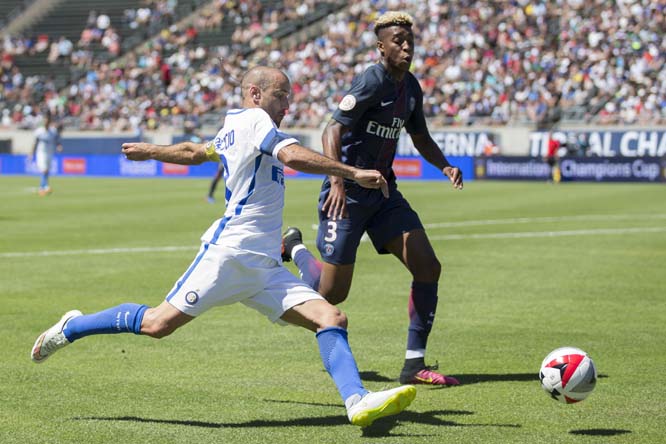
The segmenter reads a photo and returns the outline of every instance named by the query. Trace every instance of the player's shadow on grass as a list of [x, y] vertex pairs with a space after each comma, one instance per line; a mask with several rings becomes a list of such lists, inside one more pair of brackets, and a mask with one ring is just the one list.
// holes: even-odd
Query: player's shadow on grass
[[487, 382], [513, 382], [534, 381], [538, 381], [539, 377], [537, 373], [509, 373], [505, 374], [469, 374], [451, 375], [459, 380], [462, 385], [466, 385]]
[[631, 430], [619, 429], [580, 429], [576, 430], [571, 430], [569, 433], [576, 435], [599, 436], [613, 436], [631, 433], [633, 432]]
[[[448, 375], [457, 378], [462, 385], [472, 384], [484, 382], [491, 382], [506, 381], [510, 382], [517, 381], [538, 381], [538, 374], [534, 373], [519, 373], [515, 374], [463, 374], [459, 375], [453, 374]], [[382, 375], [374, 371], [362, 371], [360, 374], [362, 380], [366, 382], [385, 382], [389, 383], [396, 382], [397, 378], [391, 378]], [[439, 387], [443, 388], [444, 386]]]
[[[538, 373], [510, 373], [506, 374], [463, 374], [459, 375], [453, 374], [449, 375], [458, 379], [461, 385], [466, 385], [487, 382], [515, 382], [534, 381], [538, 381], [539, 377]], [[604, 374], [599, 374], [597, 378], [607, 378], [608, 376]]]
[[359, 373], [362, 381], [369, 382], [386, 382], [390, 383], [396, 381], [396, 378], [390, 378], [382, 375], [375, 371], [360, 371]]
[[417, 424], [423, 424], [436, 426], [463, 427], [484, 427], [507, 428], [519, 428], [523, 426], [516, 424], [505, 424], [479, 423], [467, 424], [440, 418], [440, 416], [451, 415], [473, 415], [475, 412], [460, 410], [435, 410], [423, 412], [403, 411], [399, 415], [383, 418], [376, 421], [369, 427], [362, 429], [362, 433], [363, 437], [372, 438], [389, 437], [422, 436], [435, 436], [437, 435], [411, 434], [410, 435], [391, 433], [391, 431], [399, 422], [411, 422]]
[[[345, 415], [324, 416], [278, 420], [254, 420], [236, 423], [210, 422], [203, 421], [148, 418], [133, 416], [107, 417], [74, 417], [73, 420], [84, 421], [99, 421], [165, 424], [205, 428], [273, 428], [295, 426], [348, 426], [349, 423]], [[518, 428], [522, 425], [514, 424], [493, 424], [489, 423], [473, 424], [466, 424], [440, 418], [440, 416], [467, 415], [473, 415], [475, 412], [456, 410], [436, 410], [423, 412], [403, 411], [400, 415], [378, 419], [369, 427], [361, 429], [364, 437], [411, 436], [430, 436], [428, 435], [400, 434], [391, 433], [392, 429], [401, 422], [408, 422], [427, 425], [461, 427], [489, 427]]]

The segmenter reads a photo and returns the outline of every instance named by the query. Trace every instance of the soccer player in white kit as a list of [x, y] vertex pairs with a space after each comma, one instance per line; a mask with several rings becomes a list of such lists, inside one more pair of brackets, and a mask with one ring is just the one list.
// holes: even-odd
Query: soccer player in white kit
[[411, 403], [417, 393], [413, 386], [407, 385], [379, 392], [368, 392], [363, 386], [347, 338], [347, 317], [284, 267], [281, 258], [281, 242], [284, 183], [283, 165], [305, 172], [340, 176], [354, 180], [366, 188], [380, 188], [387, 194], [386, 181], [378, 171], [357, 169], [335, 161], [299, 145], [297, 140], [277, 130], [289, 106], [290, 83], [285, 74], [274, 68], [258, 67], [247, 72], [241, 83], [243, 108], [228, 111], [222, 128], [213, 141], [201, 144], [186, 142], [169, 146], [160, 146], [144, 143], [123, 143], [123, 152], [128, 159], [140, 161], [150, 159], [179, 164], [198, 164], [208, 160], [223, 162], [227, 204], [224, 216], [213, 223], [203, 236], [199, 253], [159, 306], [152, 308], [139, 304], [127, 303], [90, 315], [84, 315], [78, 310], [67, 312], [60, 321], [38, 337], [30, 355], [34, 362], [42, 362], [56, 351], [74, 341], [88, 335], [130, 332], [158, 338], [166, 336], [213, 306], [240, 302], [263, 313], [273, 322], [295, 324], [315, 332], [324, 366], [334, 381], [345, 404], [350, 423], [366, 427], [378, 418], [399, 413]]
[[35, 130], [35, 143], [33, 147], [32, 154], [38, 169], [41, 174], [41, 179], [38, 193], [42, 196], [50, 194], [52, 190], [49, 185], [49, 179], [50, 167], [56, 150], [60, 151], [62, 148], [60, 136], [60, 132], [57, 126], [53, 124], [51, 115], [47, 113], [45, 118], [44, 125]]

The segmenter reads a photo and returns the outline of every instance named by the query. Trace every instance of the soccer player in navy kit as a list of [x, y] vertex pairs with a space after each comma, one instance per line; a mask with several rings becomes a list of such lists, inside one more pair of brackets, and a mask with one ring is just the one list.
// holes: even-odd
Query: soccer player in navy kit
[[283, 235], [283, 260], [294, 260], [303, 279], [333, 303], [338, 304], [346, 299], [350, 289], [358, 245], [363, 234], [367, 232], [379, 254], [392, 254], [402, 261], [413, 276], [408, 308], [410, 320], [405, 361], [400, 376], [401, 383], [443, 385], [458, 385], [457, 379], [436, 372], [425, 364], [426, 343], [433, 324], [438, 298], [437, 293], [441, 267], [418, 216], [398, 190], [392, 166], [401, 129], [406, 129], [420, 154], [449, 178], [455, 190], [464, 188], [460, 169], [451, 165], [429, 133], [422, 110], [423, 94], [418, 81], [409, 71], [414, 51], [414, 39], [411, 16], [402, 12], [387, 12], [377, 19], [374, 29], [378, 39], [377, 46], [383, 60], [355, 78], [349, 91], [343, 98], [323, 134], [322, 140], [325, 155], [354, 167], [379, 170], [389, 183], [390, 196], [386, 198], [376, 191], [363, 188], [346, 179], [330, 176], [324, 180], [319, 200], [319, 226], [317, 243], [323, 262], [319, 262], [303, 245], [300, 231], [296, 228], [289, 228]]

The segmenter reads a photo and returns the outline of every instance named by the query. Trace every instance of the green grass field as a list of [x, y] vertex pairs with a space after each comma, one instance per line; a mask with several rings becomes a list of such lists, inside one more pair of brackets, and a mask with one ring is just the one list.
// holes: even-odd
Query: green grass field
[[[0, 443], [15, 443], [497, 443], [660, 443], [666, 441], [666, 187], [659, 185], [617, 184], [570, 184], [469, 182], [463, 192], [454, 192], [445, 182], [402, 182], [400, 188], [420, 214], [443, 266], [438, 315], [429, 345], [428, 360], [464, 382], [460, 387], [445, 389], [419, 386], [416, 400], [404, 414], [381, 420], [365, 431], [349, 425], [335, 387], [322, 367], [313, 335], [302, 329], [276, 326], [242, 305], [214, 309], [162, 341], [133, 335], [93, 336], [77, 342], [39, 366], [28, 358], [34, 339], [70, 308], [92, 313], [126, 301], [157, 305], [195, 256], [201, 234], [223, 210], [223, 204], [204, 203], [208, 180], [53, 178], [54, 195], [44, 198], [36, 196], [37, 177], [0, 177], [0, 280], [2, 351], [0, 366]], [[368, 242], [361, 245], [351, 296], [341, 307], [350, 318], [350, 341], [367, 387], [372, 390], [393, 387], [402, 362], [406, 336], [409, 275], [394, 257], [376, 255]], [[601, 376], [594, 393], [584, 402], [568, 406], [550, 400], [536, 380], [540, 362], [552, 348], [575, 345], [591, 353]], [[289, 181], [284, 224], [301, 226], [312, 247], [318, 181]]]

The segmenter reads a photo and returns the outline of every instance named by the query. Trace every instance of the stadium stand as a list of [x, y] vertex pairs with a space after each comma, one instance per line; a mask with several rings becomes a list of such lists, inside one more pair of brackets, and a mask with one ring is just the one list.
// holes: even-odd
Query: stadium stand
[[17, 17], [26, 7], [27, 0], [0, 0], [0, 29], [4, 28], [7, 24]]
[[[285, 126], [321, 127], [356, 73], [377, 60], [371, 23], [378, 13], [390, 8], [407, 10], [416, 18], [417, 46], [413, 70], [424, 88], [426, 112], [434, 126], [530, 124], [545, 130], [563, 120], [601, 124], [666, 124], [666, 1], [620, 0], [613, 2], [572, 0], [495, 2], [467, 0], [461, 2], [370, 0], [351, 3], [283, 0], [195, 1], [123, 1], [113, 2], [66, 0], [66, 4], [32, 27], [31, 35], [48, 37], [47, 49], [38, 37], [5, 39], [0, 70], [2, 86], [3, 125], [30, 127], [35, 119], [25, 118], [46, 107], [64, 118], [67, 126], [79, 129], [115, 129], [179, 127], [194, 114], [198, 120], [216, 122], [225, 109], [237, 105], [237, 79], [250, 64], [265, 63], [284, 69], [293, 81], [294, 99]], [[92, 9], [97, 17], [106, 13], [120, 43], [110, 48], [97, 41], [84, 48], [79, 47], [82, 31], [92, 25]], [[65, 38], [72, 43], [70, 57], [55, 56], [47, 59]]]

